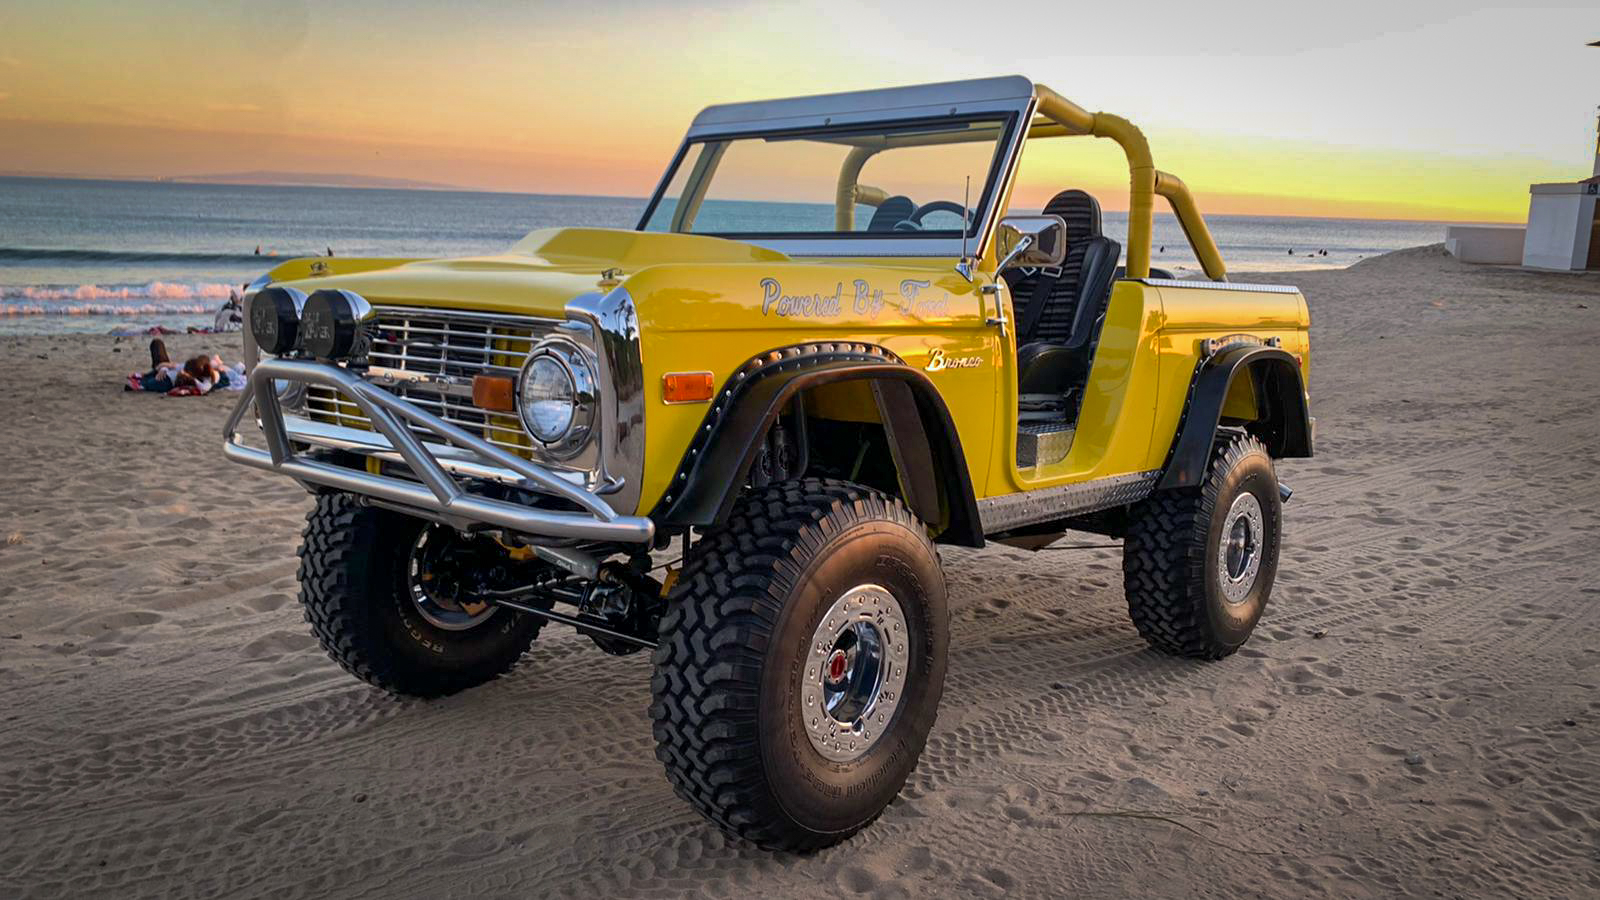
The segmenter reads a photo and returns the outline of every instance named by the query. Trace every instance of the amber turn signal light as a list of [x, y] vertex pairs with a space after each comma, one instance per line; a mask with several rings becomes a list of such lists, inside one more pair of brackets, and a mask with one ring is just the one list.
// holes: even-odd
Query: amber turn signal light
[[515, 381], [511, 377], [478, 375], [473, 377], [472, 388], [472, 404], [480, 409], [509, 412], [514, 411]]
[[663, 401], [670, 404], [677, 403], [706, 402], [710, 400], [715, 391], [712, 372], [678, 372], [663, 375]]

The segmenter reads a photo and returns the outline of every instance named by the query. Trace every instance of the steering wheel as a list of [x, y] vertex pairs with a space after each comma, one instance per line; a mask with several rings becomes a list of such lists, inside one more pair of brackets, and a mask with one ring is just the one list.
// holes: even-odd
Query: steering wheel
[[936, 200], [919, 206], [905, 221], [913, 223], [920, 229], [922, 225], [922, 219], [927, 215], [934, 212], [949, 212], [961, 217], [964, 224], [971, 222], [971, 212], [961, 204], [950, 200]]

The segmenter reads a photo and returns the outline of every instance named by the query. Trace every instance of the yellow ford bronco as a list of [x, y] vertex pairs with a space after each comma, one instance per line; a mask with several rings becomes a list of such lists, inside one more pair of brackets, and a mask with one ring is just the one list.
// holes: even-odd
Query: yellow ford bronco
[[[650, 715], [659, 758], [678, 793], [728, 832], [768, 848], [810, 850], [843, 840], [869, 824], [899, 792], [925, 746], [943, 689], [950, 632], [938, 544], [1044, 546], [1071, 528], [1123, 539], [1126, 597], [1134, 627], [1159, 651], [1213, 660], [1236, 651], [1260, 619], [1277, 567], [1283, 500], [1273, 461], [1310, 455], [1308, 306], [1296, 288], [1232, 282], [1185, 184], [1155, 167], [1144, 136], [1124, 118], [1087, 111], [1021, 76], [710, 107], [695, 119], [635, 229], [563, 228], [536, 231], [500, 255], [451, 260], [327, 259], [287, 261], [257, 281], [248, 296], [250, 389], [227, 423], [227, 457], [298, 481], [315, 495], [300, 553], [301, 603], [321, 646], [351, 674], [398, 695], [439, 696], [484, 683], [512, 669], [547, 622], [573, 626], [610, 654], [653, 649]], [[1067, 185], [1040, 210], [1012, 210], [1012, 186], [1025, 145], [1078, 135], [1111, 139], [1125, 152], [1130, 180], [1126, 248], [1104, 233], [1098, 200]], [[1149, 266], [1156, 196], [1174, 211], [1207, 278], [1181, 281]]]

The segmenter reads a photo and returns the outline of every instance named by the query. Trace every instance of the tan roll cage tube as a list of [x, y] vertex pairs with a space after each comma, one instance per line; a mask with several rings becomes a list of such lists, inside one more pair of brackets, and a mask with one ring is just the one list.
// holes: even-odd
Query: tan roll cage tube
[[1130, 193], [1126, 273], [1129, 278], [1149, 278], [1154, 196], [1159, 195], [1167, 199], [1207, 277], [1217, 281], [1226, 280], [1226, 270], [1215, 243], [1186, 185], [1178, 178], [1155, 168], [1147, 140], [1138, 128], [1123, 118], [1103, 112], [1090, 113], [1044, 86], [1034, 85], [1038, 113], [1076, 133], [1111, 138], [1124, 149], [1130, 169]]
[[897, 147], [960, 143], [999, 138], [1003, 134], [998, 128], [976, 128], [969, 131], [952, 132], [938, 135], [920, 135], [905, 137], [875, 137], [865, 141], [849, 141], [854, 145], [842, 164], [837, 182], [835, 205], [835, 228], [841, 232], [854, 231], [854, 204], [878, 207], [890, 196], [884, 189], [858, 183], [859, 174], [867, 161], [883, 150]]
[[835, 203], [835, 229], [841, 232], [854, 231], [854, 205], [859, 203], [877, 207], [885, 201], [888, 195], [883, 189], [859, 184], [857, 179], [863, 166], [880, 148], [857, 146], [848, 153], [841, 167], [838, 178]]
[[[1157, 194], [1167, 199], [1208, 279], [1226, 281], [1226, 269], [1216, 245], [1187, 186], [1177, 176], [1156, 170], [1147, 140], [1137, 127], [1120, 117], [1105, 112], [1090, 113], [1042, 85], [1034, 85], [1037, 113], [1051, 121], [1031, 123], [1026, 136], [1032, 138], [1071, 135], [1089, 135], [1113, 139], [1123, 148], [1130, 168], [1130, 193], [1126, 273], [1129, 278], [1149, 277], [1154, 198]], [[841, 233], [854, 230], [854, 204], [879, 205], [887, 198], [883, 189], [857, 183], [863, 165], [876, 153], [897, 143], [893, 138], [855, 147], [846, 157], [838, 177], [835, 204], [835, 226]], [[933, 142], [953, 142], [980, 139], [982, 132], [953, 133]]]

